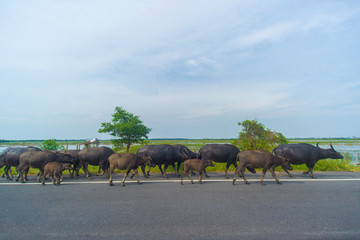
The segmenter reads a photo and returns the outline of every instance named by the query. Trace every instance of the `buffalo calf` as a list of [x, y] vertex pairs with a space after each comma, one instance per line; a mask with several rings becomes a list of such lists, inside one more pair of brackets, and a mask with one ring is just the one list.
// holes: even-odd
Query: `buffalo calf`
[[247, 151], [243, 151], [237, 154], [237, 159], [239, 162], [239, 166], [235, 170], [235, 175], [233, 181], [233, 186], [239, 173], [240, 172], [246, 184], [249, 184], [246, 178], [244, 173], [246, 168], [263, 168], [261, 179], [261, 184], [264, 185], [263, 179], [268, 168], [276, 182], [280, 184], [279, 180], [275, 173], [275, 168], [280, 165], [284, 168], [291, 170], [293, 170], [289, 162], [286, 158], [272, 155], [270, 152], [263, 150], [249, 150]]
[[194, 170], [199, 172], [199, 182], [201, 185], [202, 181], [202, 176], [207, 166], [215, 166], [213, 162], [210, 160], [191, 159], [187, 159], [189, 160], [184, 161], [183, 166], [184, 166], [184, 170], [181, 176], [181, 182], [180, 182], [183, 186], [183, 178], [186, 172], [192, 184], [194, 184], [194, 183], [191, 177], [190, 171], [192, 171]]
[[51, 162], [49, 162], [44, 166], [44, 170], [42, 178], [42, 184], [45, 185], [45, 178], [48, 174], [52, 180], [53, 184], [60, 185], [60, 184], [62, 180], [62, 172], [66, 170], [71, 170], [72, 167], [70, 163]]

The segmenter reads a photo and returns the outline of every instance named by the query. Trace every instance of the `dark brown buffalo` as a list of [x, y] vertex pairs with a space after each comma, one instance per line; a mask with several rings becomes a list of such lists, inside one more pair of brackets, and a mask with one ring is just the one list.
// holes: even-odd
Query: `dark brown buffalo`
[[48, 174], [52, 180], [53, 184], [60, 185], [60, 184], [62, 180], [62, 173], [64, 170], [68, 170], [72, 169], [72, 167], [70, 163], [51, 162], [48, 162], [44, 167], [42, 178], [42, 184], [45, 185], [45, 178]]
[[82, 166], [87, 178], [89, 178], [91, 175], [88, 170], [88, 165], [92, 165], [99, 166], [104, 171], [101, 175], [105, 173], [107, 171], [108, 167], [107, 162], [108, 164], [108, 159], [114, 152], [111, 148], [105, 147], [95, 147], [91, 148], [86, 148], [82, 150], [78, 153], [79, 164], [80, 165], [76, 166], [76, 170], [77, 174], [78, 172]]
[[26, 152], [31, 151], [43, 151], [39, 148], [30, 146], [28, 147], [11, 147], [4, 150], [0, 155], [0, 167], [1, 169], [4, 165], [5, 166], [4, 170], [4, 174], [3, 177], [6, 176], [8, 180], [12, 180], [12, 174], [11, 167], [16, 167], [19, 165], [20, 155]]
[[[225, 174], [225, 178], [228, 178], [227, 174], [228, 168], [229, 170], [230, 165], [234, 165], [235, 169], [237, 166], [237, 161], [236, 159], [237, 155], [240, 151], [237, 147], [231, 144], [207, 144], [199, 149], [199, 158], [203, 160], [210, 160], [214, 162], [225, 163], [226, 163]], [[252, 173], [256, 173], [257, 172], [253, 169], [248, 168], [248, 170], [252, 172]], [[207, 178], [208, 176], [205, 170], [205, 174]]]
[[152, 167], [153, 167], [157, 166], [152, 162], [150, 157], [143, 157], [136, 154], [130, 153], [113, 153], [108, 159], [109, 171], [108, 169], [109, 177], [109, 182], [110, 186], [113, 186], [113, 182], [112, 175], [115, 169], [126, 170], [124, 177], [122, 181], [122, 185], [125, 186], [125, 181], [127, 177], [131, 170], [134, 170], [134, 174], [136, 175], [137, 181], [140, 185], [140, 183], [138, 175], [138, 167], [145, 165]]
[[75, 171], [76, 166], [77, 167], [79, 168], [79, 166], [80, 162], [79, 164], [78, 153], [81, 151], [79, 150], [63, 150], [59, 152], [62, 153], [69, 154], [71, 155], [74, 167], [69, 170], [70, 174], [71, 177], [74, 178], [80, 176], [77, 174], [79, 173]]
[[[315, 146], [305, 143], [300, 143], [298, 144], [288, 144], [280, 145], [273, 150], [273, 153], [277, 156], [285, 156], [289, 160], [291, 164], [297, 165], [304, 164], [308, 167], [308, 171], [306, 171], [302, 174], [308, 174], [310, 171], [310, 178], [316, 178], [313, 174], [313, 169], [317, 161], [328, 158], [335, 159], [342, 159], [344, 158], [340, 153], [336, 151], [330, 143], [330, 149], [323, 149], [318, 146], [318, 144]], [[290, 177], [293, 177], [285, 168], [284, 169]]]
[[72, 159], [70, 155], [57, 152], [45, 151], [30, 151], [22, 154], [21, 154], [20, 158], [20, 162], [17, 168], [18, 171], [20, 175], [21, 176], [17, 178], [17, 181], [25, 182], [24, 177], [24, 175], [27, 176], [28, 171], [30, 167], [33, 168], [37, 168], [41, 171], [37, 180], [39, 181], [43, 174], [43, 169], [46, 164], [50, 162], [57, 162], [68, 163], [72, 164]]
[[181, 176], [181, 179], [180, 183], [183, 184], [183, 178], [186, 172], [192, 184], [194, 184], [193, 180], [192, 180], [190, 172], [194, 170], [199, 172], [199, 182], [201, 185], [202, 181], [202, 175], [206, 168], [206, 167], [211, 166], [215, 166], [213, 162], [210, 160], [191, 159], [187, 159], [189, 160], [184, 161], [183, 166], [184, 166], [184, 170]]
[[261, 184], [264, 185], [263, 179], [268, 168], [276, 182], [280, 184], [279, 180], [275, 173], [275, 167], [280, 166], [287, 169], [292, 170], [292, 168], [289, 162], [286, 158], [272, 155], [270, 152], [263, 150], [249, 150], [240, 152], [237, 156], [237, 160], [239, 161], [239, 166], [235, 170], [235, 175], [233, 181], [233, 186], [239, 173], [241, 174], [246, 184], [250, 184], [249, 183], [246, 178], [244, 173], [246, 168], [263, 168], [261, 179]]

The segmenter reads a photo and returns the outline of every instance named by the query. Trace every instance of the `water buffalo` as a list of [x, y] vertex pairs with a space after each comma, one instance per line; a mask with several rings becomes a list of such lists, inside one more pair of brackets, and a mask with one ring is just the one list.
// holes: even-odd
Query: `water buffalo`
[[[330, 143], [330, 149], [321, 149], [318, 145], [314, 146], [310, 144], [304, 143], [300, 143], [298, 144], [288, 144], [280, 145], [273, 149], [273, 153], [277, 156], [285, 156], [289, 160], [291, 164], [297, 165], [304, 164], [308, 167], [308, 171], [306, 171], [302, 174], [308, 174], [310, 171], [310, 178], [316, 178], [313, 174], [313, 169], [317, 161], [328, 158], [335, 159], [341, 159], [345, 158], [338, 152], [337, 153]], [[285, 169], [284, 169], [290, 177], [294, 177]]]
[[128, 175], [131, 170], [134, 170], [134, 174], [136, 175], [137, 181], [140, 185], [140, 183], [138, 175], [138, 167], [141, 166], [146, 165], [150, 167], [155, 167], [156, 165], [152, 162], [150, 157], [142, 157], [132, 153], [113, 153], [108, 159], [108, 164], [109, 168], [108, 170], [109, 178], [109, 182], [110, 186], [113, 186], [113, 182], [112, 175], [115, 169], [126, 170], [124, 177], [122, 181], [122, 185], [125, 186], [125, 181]]
[[237, 156], [237, 160], [239, 161], [239, 166], [235, 170], [235, 175], [233, 181], [233, 186], [239, 173], [240, 172], [246, 184], [249, 184], [245, 176], [244, 172], [246, 167], [255, 168], [263, 168], [261, 179], [261, 184], [264, 186], [263, 179], [268, 168], [274, 178], [278, 184], [280, 184], [279, 180], [275, 173], [275, 168], [280, 165], [285, 169], [293, 170], [289, 162], [286, 158], [278, 156], [273, 155], [269, 152], [264, 150], [248, 150], [240, 152]]
[[176, 169], [179, 174], [180, 165], [186, 160], [189, 159], [195, 159], [199, 157], [198, 153], [196, 153], [192, 151], [187, 147], [183, 145], [179, 144], [175, 144], [177, 145], [172, 145], [175, 150], [177, 157], [176, 156], [177, 165], [177, 169]]
[[28, 147], [12, 147], [8, 148], [1, 153], [0, 156], [0, 167], [1, 169], [4, 165], [5, 166], [4, 171], [4, 176], [5, 174], [8, 180], [12, 180], [12, 174], [11, 167], [17, 167], [19, 164], [20, 159], [20, 155], [26, 152], [31, 151], [42, 151], [42, 149], [35, 147], [30, 146]]
[[81, 167], [82, 166], [87, 178], [89, 178], [91, 174], [90, 174], [88, 170], [88, 165], [90, 164], [91, 165], [100, 166], [104, 173], [106, 172], [108, 167], [107, 165], [108, 161], [108, 157], [114, 153], [115, 152], [111, 149], [107, 147], [94, 147], [92, 148], [86, 148], [82, 150], [78, 153], [79, 164], [76, 168], [76, 172], [77, 174]]
[[[236, 159], [237, 155], [240, 151], [237, 147], [231, 144], [207, 144], [199, 149], [199, 158], [203, 160], [210, 160], [214, 162], [225, 163], [226, 163], [225, 176], [225, 178], [228, 178], [227, 173], [228, 169], [232, 163], [236, 169], [237, 165], [237, 161]], [[247, 169], [253, 173], [256, 173], [254, 169], [247, 168]], [[208, 176], [205, 170], [205, 174], [207, 178]]]
[[194, 170], [199, 172], [199, 182], [201, 185], [202, 181], [202, 174], [205, 170], [207, 166], [215, 166], [213, 162], [210, 160], [191, 159], [187, 159], [189, 160], [184, 161], [183, 166], [184, 166], [184, 170], [181, 176], [181, 180], [180, 182], [183, 186], [183, 178], [186, 172], [192, 184], [194, 184], [194, 183], [191, 177], [190, 171], [192, 171]]
[[53, 184], [60, 185], [60, 184], [62, 180], [62, 172], [65, 170], [70, 170], [72, 167], [70, 163], [51, 162], [48, 162], [44, 167], [42, 178], [42, 184], [45, 185], [45, 178], [48, 174], [52, 180]]
[[37, 168], [41, 171], [37, 180], [39, 181], [43, 174], [43, 169], [46, 164], [50, 162], [57, 162], [68, 163], [72, 164], [72, 160], [71, 155], [57, 152], [45, 151], [31, 151], [21, 154], [19, 164], [17, 168], [18, 171], [20, 176], [17, 179], [17, 181], [25, 182], [24, 177], [24, 173], [26, 178], [28, 171], [30, 167], [33, 168]]
[[62, 153], [69, 154], [71, 155], [74, 167], [74, 168], [69, 169], [70, 175], [73, 178], [78, 177], [78, 172], [75, 171], [75, 167], [80, 168], [80, 163], [78, 157], [78, 153], [81, 151], [79, 150], [63, 150], [59, 152]]
[[[188, 159], [189, 156], [184, 152], [180, 151], [177, 150], [177, 148], [171, 145], [166, 144], [162, 144], [160, 145], [145, 145], [140, 148], [137, 152], [138, 155], [144, 157], [149, 156], [152, 160], [152, 162], [156, 164], [160, 169], [161, 173], [164, 177], [165, 178], [167, 178], [166, 172], [168, 165], [172, 165], [175, 171], [176, 175], [177, 176], [178, 176], [178, 172], [176, 167], [175, 169], [175, 163], [177, 163], [181, 162], [185, 159]], [[145, 166], [142, 166], [141, 168], [145, 176]], [[164, 165], [164, 170], [163, 172], [162, 165], [163, 163]], [[147, 173], [147, 174], [148, 175], [149, 175], [150, 167]]]

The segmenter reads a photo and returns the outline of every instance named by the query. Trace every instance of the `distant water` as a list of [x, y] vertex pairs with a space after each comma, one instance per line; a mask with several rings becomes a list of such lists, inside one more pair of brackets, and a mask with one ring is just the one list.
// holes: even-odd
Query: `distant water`
[[[23, 145], [13, 145], [5, 146], [7, 145], [3, 145], [1, 146], [0, 147], [0, 152], [1, 152], [7, 148], [10, 147], [27, 147]], [[72, 145], [68, 144], [70, 145], [64, 145], [64, 146], [66, 150], [66, 146], [68, 150], [76, 150], [78, 146], [79, 145]], [[103, 146], [110, 147], [111, 149], [112, 145], [104, 145], [100, 144], [99, 146]], [[81, 144], [80, 149], [83, 149], [84, 147], [84, 145], [82, 145]], [[33, 146], [36, 147], [40, 147], [37, 145]]]

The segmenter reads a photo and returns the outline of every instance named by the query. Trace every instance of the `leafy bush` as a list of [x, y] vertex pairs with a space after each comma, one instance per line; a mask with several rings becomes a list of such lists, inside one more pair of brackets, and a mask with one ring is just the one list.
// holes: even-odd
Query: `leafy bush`
[[272, 151], [273, 148], [280, 144], [286, 144], [287, 142], [286, 138], [280, 133], [268, 129], [261, 123], [256, 120], [246, 120], [237, 124], [243, 127], [243, 130], [239, 133], [239, 137], [235, 142], [234, 140], [234, 145], [239, 147], [240, 151], [249, 150], [265, 150]]
[[64, 146], [57, 143], [55, 139], [47, 139], [49, 140], [45, 140], [39, 147], [43, 150], [55, 151], [60, 150], [64, 150], [65, 148]]

